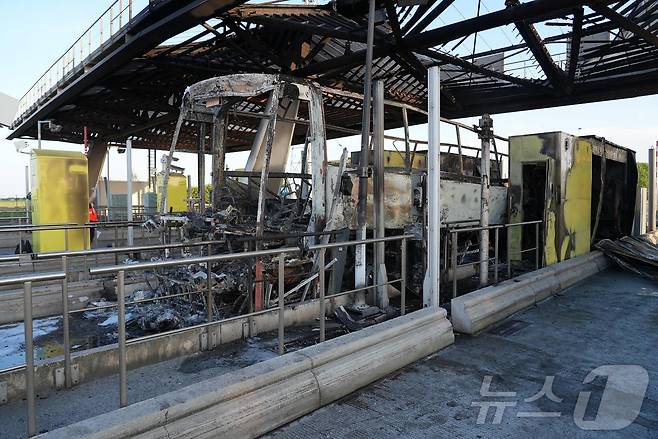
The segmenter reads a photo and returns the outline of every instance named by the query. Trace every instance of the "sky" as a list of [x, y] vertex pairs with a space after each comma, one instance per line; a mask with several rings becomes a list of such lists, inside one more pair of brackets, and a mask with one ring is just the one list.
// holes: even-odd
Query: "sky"
[[[38, 78], [85, 30], [110, 4], [110, 0], [41, 0], [34, 2], [15, 2], [3, 1], [0, 10], [0, 59], [6, 60], [0, 70], [0, 91], [19, 99]], [[493, 115], [495, 133], [505, 136], [553, 131], [562, 131], [573, 134], [595, 134], [637, 151], [637, 161], [647, 162], [648, 149], [658, 141], [658, 95], [645, 97], [555, 108]], [[25, 192], [25, 168], [29, 163], [29, 155], [17, 153], [11, 141], [5, 140], [11, 131], [0, 128], [0, 147], [2, 176], [0, 180], [0, 197], [23, 196]], [[475, 50], [482, 51], [494, 45], [516, 42], [518, 38], [510, 28], [479, 35]], [[470, 14], [468, 8], [477, 3], [469, 0], [458, 0], [434, 26], [459, 19]], [[110, 157], [110, 179], [125, 179], [127, 175], [125, 157], [112, 150]], [[328, 142], [330, 159], [338, 159], [343, 146], [353, 151], [359, 148], [358, 138], [353, 137]], [[143, 150], [133, 153], [133, 173], [136, 179], [145, 180], [147, 172], [146, 154]], [[196, 158], [190, 154], [178, 153], [179, 160], [176, 164], [185, 168], [196, 182]], [[227, 164], [232, 168], [242, 168], [246, 162], [247, 153], [238, 153], [227, 156]], [[82, 145], [43, 142], [43, 148], [64, 149], [83, 151]], [[482, 0], [483, 13], [499, 9], [498, 0]], [[427, 140], [426, 125], [412, 128], [412, 137]], [[454, 130], [442, 125], [442, 139], [449, 142], [454, 141]], [[473, 49], [473, 39], [467, 39], [458, 50], [469, 52]], [[147, 4], [147, 0], [135, 0], [135, 12]], [[478, 118], [471, 118], [461, 121], [474, 125]], [[206, 175], [209, 182], [209, 159], [207, 164]], [[29, 141], [32, 147], [36, 147], [36, 141]], [[465, 140], [474, 144], [475, 138]]]

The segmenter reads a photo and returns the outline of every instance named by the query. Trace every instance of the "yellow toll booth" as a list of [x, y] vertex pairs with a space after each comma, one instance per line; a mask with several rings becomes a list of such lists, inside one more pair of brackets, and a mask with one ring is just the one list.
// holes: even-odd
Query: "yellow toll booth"
[[[88, 189], [88, 174], [87, 159], [84, 154], [77, 152], [49, 150], [32, 150], [31, 157], [31, 198], [32, 220], [33, 225], [58, 224], [84, 224], [88, 222], [88, 208], [89, 204]], [[34, 252], [47, 252], [67, 250], [81, 250], [89, 248], [90, 236], [88, 229], [76, 230], [57, 230], [35, 231], [32, 235], [32, 244]]]
[[[176, 212], [185, 212], [188, 210], [187, 197], [187, 177], [181, 173], [171, 172], [168, 179], [167, 190], [167, 212], [171, 211]], [[162, 188], [163, 175], [162, 173], [158, 173], [157, 178], [157, 187]], [[160, 209], [161, 203], [161, 191], [157, 193], [158, 199], [158, 209]]]

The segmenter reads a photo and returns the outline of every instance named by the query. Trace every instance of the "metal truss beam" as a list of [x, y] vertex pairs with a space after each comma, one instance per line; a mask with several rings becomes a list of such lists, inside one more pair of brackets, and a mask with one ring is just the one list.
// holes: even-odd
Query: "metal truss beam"
[[592, 1], [588, 4], [593, 10], [612, 21], [623, 29], [629, 31], [653, 45], [654, 47], [658, 48], [658, 37], [651, 32], [634, 22], [603, 4], [596, 1]]

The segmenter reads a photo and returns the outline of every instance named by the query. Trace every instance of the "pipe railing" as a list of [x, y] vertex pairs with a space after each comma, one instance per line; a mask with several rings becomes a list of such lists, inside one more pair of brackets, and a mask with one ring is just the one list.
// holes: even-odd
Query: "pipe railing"
[[[67, 290], [66, 271], [64, 271], [19, 276], [7, 278], [0, 278], [0, 286], [23, 284], [24, 314], [24, 325], [25, 355], [25, 376], [26, 388], [27, 432], [29, 437], [37, 434], [36, 412], [35, 399], [36, 401], [35, 386], [34, 355], [33, 334], [32, 303], [32, 286], [33, 282], [38, 282], [58, 280], [63, 280], [62, 291], [62, 297], [67, 299]], [[68, 360], [70, 366], [70, 342], [68, 348]], [[64, 331], [68, 331], [68, 326], [66, 326]], [[68, 381], [71, 375], [67, 375]], [[66, 371], [71, 371], [69, 367]], [[65, 346], [67, 341], [65, 338]]]
[[94, 222], [82, 224], [65, 223], [63, 224], [45, 224], [13, 225], [0, 225], [0, 234], [18, 234], [18, 253], [23, 255], [23, 234], [28, 234], [36, 232], [64, 231], [64, 249], [69, 250], [69, 234], [71, 230], [83, 231], [83, 241], [85, 246], [90, 246], [92, 239], [88, 234], [84, 234], [84, 230], [107, 229], [114, 229], [114, 246], [118, 248], [119, 242], [119, 228], [128, 228], [141, 226], [144, 223], [137, 221], [130, 222], [126, 221], [119, 222]]
[[[159, 261], [145, 262], [135, 264], [100, 267], [89, 270], [92, 275], [117, 274], [117, 304], [91, 307], [83, 310], [69, 310], [68, 285], [69, 257], [98, 251], [57, 252], [38, 256], [47, 259], [61, 258], [61, 271], [0, 278], [0, 286], [23, 284], [25, 336], [25, 364], [4, 369], [0, 373], [17, 372], [24, 368], [26, 376], [27, 423], [28, 437], [37, 434], [36, 414], [35, 373], [32, 308], [32, 282], [62, 281], [62, 300], [64, 368], [65, 388], [72, 387], [73, 378], [71, 357], [70, 316], [81, 311], [118, 308], [118, 338], [120, 389], [120, 406], [128, 405], [127, 384], [127, 345], [165, 337], [238, 319], [249, 318], [274, 312], [279, 314], [278, 336], [279, 354], [285, 353], [284, 337], [285, 333], [285, 256], [302, 252], [300, 246], [217, 255], [211, 255], [212, 244], [224, 241], [208, 241], [202, 242], [155, 246], [142, 246], [120, 249], [98, 249], [104, 252], [175, 247], [181, 247], [191, 244], [208, 246], [208, 256]], [[206, 305], [209, 309], [207, 322], [192, 326], [126, 340], [125, 316], [126, 306], [200, 293], [187, 292], [125, 302], [125, 272], [205, 263], [208, 277]], [[403, 235], [383, 238], [360, 240], [310, 246], [305, 250], [318, 252], [319, 298], [320, 333], [319, 340], [324, 342], [326, 335], [324, 320], [326, 301], [342, 296], [374, 288], [400, 283], [401, 299], [401, 314], [405, 315], [406, 285], [406, 263], [407, 241], [414, 235]], [[279, 291], [278, 306], [220, 320], [212, 320], [211, 262], [256, 258], [265, 256], [278, 256]], [[376, 285], [371, 285], [329, 295], [325, 295], [325, 250], [392, 241], [401, 241], [401, 259], [400, 278]], [[297, 302], [286, 307], [296, 307]], [[249, 301], [253, 298], [250, 292]]]
[[133, 0], [115, 0], [58, 59], [36, 81], [19, 101], [16, 119], [17, 120], [39, 103], [41, 99], [50, 94], [60, 83], [68, 78], [81, 68], [88, 64], [90, 60], [97, 50], [103, 49], [113, 42], [115, 36], [133, 19]]
[[[274, 249], [262, 250], [170, 260], [145, 262], [128, 265], [117, 265], [94, 268], [89, 270], [91, 275], [117, 274], [117, 304], [102, 307], [118, 307], [119, 340], [120, 407], [128, 406], [127, 383], [127, 370], [126, 347], [128, 343], [125, 331], [125, 273], [130, 272], [196, 264], [200, 265], [205, 264], [207, 273], [206, 307], [208, 308], [208, 321], [204, 324], [173, 330], [178, 333], [238, 318], [250, 318], [278, 310], [279, 316], [278, 339], [278, 354], [285, 353], [284, 337], [285, 333], [284, 321], [285, 301], [284, 281], [285, 277], [285, 256], [299, 253], [303, 250], [298, 247], [285, 247]], [[413, 235], [398, 236], [309, 246], [308, 251], [318, 251], [319, 299], [320, 342], [325, 340], [326, 334], [324, 317], [326, 301], [340, 296], [396, 283], [401, 283], [401, 314], [405, 314], [406, 286], [406, 243]], [[214, 300], [212, 293], [211, 278], [212, 280], [211, 263], [216, 262], [256, 258], [266, 256], [278, 256], [278, 307], [256, 311], [226, 319], [212, 320], [212, 304]], [[389, 281], [380, 285], [371, 285], [327, 296], [325, 292], [325, 250], [330, 249], [395, 241], [401, 241], [402, 266], [400, 279]], [[157, 297], [131, 302], [140, 303], [196, 293], [187, 293]], [[169, 336], [174, 332], [169, 331], [148, 336], [152, 339]], [[252, 300], [251, 288], [248, 300]]]
[[[450, 235], [450, 264], [445, 263], [452, 271], [452, 298], [457, 297], [457, 271], [459, 267], [473, 266], [481, 264], [479, 257], [477, 261], [458, 264], [458, 256], [465, 256], [469, 254], [479, 254], [479, 251], [468, 251], [468, 249], [462, 252], [458, 251], [458, 233], [479, 232], [483, 230], [494, 231], [494, 257], [486, 260], [487, 270], [493, 261], [494, 269], [494, 284], [498, 283], [499, 271], [499, 231], [504, 228], [507, 232], [507, 242], [510, 243], [510, 236], [509, 232], [512, 228], [529, 225], [535, 225], [535, 246], [530, 248], [525, 249], [521, 248], [519, 252], [521, 254], [529, 252], [534, 252], [535, 256], [535, 269], [540, 269], [540, 257], [539, 253], [540, 247], [540, 225], [543, 224], [543, 220], [535, 220], [516, 223], [491, 225], [482, 227], [465, 227], [459, 228], [447, 227], [447, 231]], [[512, 278], [511, 259], [511, 253], [508, 245], [507, 258], [507, 278]]]

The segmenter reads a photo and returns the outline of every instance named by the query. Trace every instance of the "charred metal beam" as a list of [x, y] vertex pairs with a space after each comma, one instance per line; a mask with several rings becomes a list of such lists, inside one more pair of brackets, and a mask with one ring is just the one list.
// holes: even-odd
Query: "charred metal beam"
[[243, 22], [251, 23], [271, 27], [276, 29], [301, 32], [311, 35], [315, 35], [351, 41], [358, 41], [366, 39], [366, 33], [349, 29], [344, 29], [314, 24], [311, 22], [302, 22], [265, 16], [245, 16], [232, 14], [231, 17], [236, 20]]
[[522, 78], [519, 78], [489, 69], [464, 60], [458, 57], [452, 55], [429, 49], [423, 49], [418, 52], [424, 55], [430, 57], [443, 63], [454, 65], [468, 72], [475, 73], [485, 76], [502, 80], [514, 84], [526, 87], [537, 87], [545, 89], [546, 88], [536, 81]]
[[442, 0], [439, 4], [434, 7], [429, 13], [412, 28], [408, 33], [410, 35], [419, 33], [425, 29], [430, 23], [441, 15], [448, 7], [454, 3], [454, 0]]
[[[529, 23], [524, 20], [515, 20], [515, 26], [545, 74], [547, 79], [554, 88], [560, 90], [566, 90], [566, 76], [564, 72], [560, 67], [556, 65], [551, 55], [533, 24]], [[506, 0], [506, 5], [508, 9], [512, 9], [517, 8], [521, 5], [520, 0]]]
[[[248, 30], [242, 29], [236, 21], [227, 18], [225, 21], [229, 28], [235, 32], [242, 40], [246, 42], [250, 49], [257, 53], [263, 54], [265, 56], [269, 57], [270, 61], [282, 70], [288, 70], [288, 66], [285, 61], [279, 58], [274, 50], [264, 50], [264, 42], [254, 35]], [[260, 64], [265, 71], [272, 71], [268, 65]]]
[[408, 70], [410, 74], [416, 78], [421, 83], [426, 83], [427, 79], [427, 72], [426, 68], [418, 59], [414, 53], [407, 49], [402, 40], [402, 35], [395, 7], [393, 0], [386, 0], [385, 5], [389, 23], [398, 49], [397, 53], [402, 60], [401, 65]]
[[[521, 21], [531, 22], [538, 20], [563, 16], [565, 12], [581, 6], [587, 0], [536, 0], [534, 1], [465, 20], [413, 35], [405, 36], [403, 42], [409, 50], [415, 50], [427, 48], [452, 41], [475, 33]], [[314, 75], [330, 71], [334, 72], [347, 70], [362, 64], [365, 54], [365, 50], [360, 50], [352, 53], [316, 63], [296, 71], [297, 75]], [[378, 58], [386, 55], [397, 48], [395, 43], [379, 42], [374, 46], [374, 57]]]
[[401, 29], [403, 34], [406, 34], [423, 16], [429, 9], [437, 0], [428, 0], [427, 3], [419, 5], [414, 12], [413, 16], [411, 17]]
[[165, 115], [157, 117], [143, 124], [134, 126], [106, 136], [95, 141], [103, 143], [124, 139], [130, 136], [141, 132], [145, 130], [169, 123], [177, 119], [178, 115], [177, 113], [170, 113]]
[[658, 37], [651, 32], [634, 22], [603, 4], [597, 1], [590, 1], [589, 5], [593, 10], [612, 21], [623, 29], [629, 31], [653, 45], [654, 47], [658, 48]]
[[574, 11], [572, 33], [569, 55], [568, 79], [571, 87], [573, 87], [576, 72], [580, 55], [580, 49], [582, 36], [583, 16], [584, 15], [583, 8], [579, 8]]

